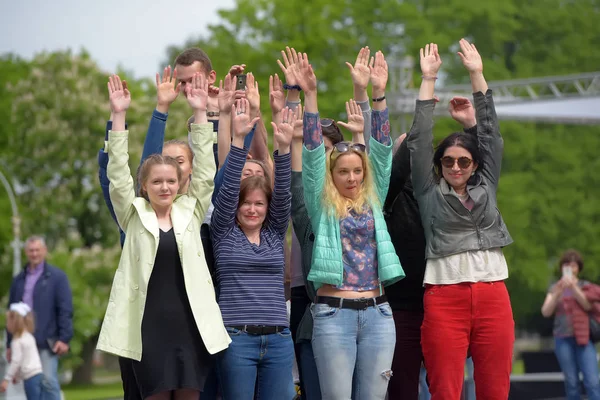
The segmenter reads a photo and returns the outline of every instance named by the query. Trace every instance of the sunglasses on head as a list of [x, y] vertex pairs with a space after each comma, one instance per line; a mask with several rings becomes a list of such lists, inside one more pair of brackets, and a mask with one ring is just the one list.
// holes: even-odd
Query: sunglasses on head
[[354, 143], [346, 141], [336, 143], [333, 147], [333, 150], [339, 153], [342, 153], [347, 152], [352, 150], [364, 153], [366, 150], [366, 146], [362, 144], [358, 143]]
[[473, 161], [473, 160], [467, 157], [462, 157], [456, 158], [448, 156], [443, 156], [440, 161], [441, 161], [442, 167], [451, 168], [457, 163], [459, 168], [462, 169], [466, 169], [470, 167]]
[[329, 127], [333, 125], [335, 125], [335, 121], [333, 119], [327, 118], [321, 118], [320, 121], [321, 127], [325, 127], [325, 128]]

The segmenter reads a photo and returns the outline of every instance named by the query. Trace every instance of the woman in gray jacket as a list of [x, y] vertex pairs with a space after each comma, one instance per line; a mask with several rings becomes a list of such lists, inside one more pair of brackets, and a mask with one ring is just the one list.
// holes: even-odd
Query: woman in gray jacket
[[477, 397], [488, 399], [508, 399], [514, 336], [514, 324], [509, 296], [503, 281], [508, 277], [507, 264], [501, 249], [512, 242], [497, 206], [496, 194], [501, 168], [503, 145], [492, 96], [484, 77], [481, 57], [474, 46], [462, 38], [460, 57], [471, 78], [477, 122], [477, 137], [462, 132], [454, 133], [442, 140], [435, 152], [432, 145], [433, 135], [434, 87], [441, 61], [436, 44], [432, 43], [421, 49], [420, 62], [423, 75], [415, 115], [416, 128], [407, 140], [411, 155], [411, 170], [415, 196], [418, 202], [426, 239], [426, 269], [425, 273], [424, 318], [421, 331], [421, 340], [426, 368], [429, 376], [432, 399], [459, 399], [463, 382], [465, 360], [469, 349], [474, 361]]

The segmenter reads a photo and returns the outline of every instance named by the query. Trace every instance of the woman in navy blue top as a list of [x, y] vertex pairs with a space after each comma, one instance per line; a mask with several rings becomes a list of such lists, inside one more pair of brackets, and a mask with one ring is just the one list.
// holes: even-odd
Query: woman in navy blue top
[[232, 340], [230, 347], [218, 355], [217, 361], [224, 400], [250, 400], [254, 398], [255, 386], [258, 400], [291, 400], [294, 396], [292, 372], [293, 354], [293, 344], [289, 328], [284, 291], [284, 243], [291, 211], [291, 165], [290, 146], [295, 116], [289, 109], [283, 112], [283, 122], [274, 128], [279, 150], [274, 153], [275, 179], [273, 190], [269, 181], [262, 176], [253, 176], [240, 180], [248, 152], [244, 145], [244, 137], [249, 133], [256, 121], [250, 119], [248, 101], [242, 98], [233, 108], [233, 139], [228, 162], [225, 167], [223, 184], [215, 200], [211, 226], [217, 278], [219, 289], [219, 303], [227, 330]]

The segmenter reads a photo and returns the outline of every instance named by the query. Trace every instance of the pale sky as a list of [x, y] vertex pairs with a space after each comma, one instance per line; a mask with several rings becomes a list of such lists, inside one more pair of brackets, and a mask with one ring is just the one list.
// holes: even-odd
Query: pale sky
[[113, 72], [119, 64], [134, 73], [136, 77], [153, 77], [166, 54], [165, 50], [170, 44], [183, 45], [187, 39], [207, 34], [207, 25], [218, 21], [217, 10], [234, 6], [235, 0], [178, 0], [170, 1], [142, 0], [56, 0], [52, 1], [30, 0], [0, 0], [0, 54], [12, 52], [29, 59], [35, 54], [44, 50], [51, 51], [69, 48], [78, 53], [84, 47], [104, 71]]

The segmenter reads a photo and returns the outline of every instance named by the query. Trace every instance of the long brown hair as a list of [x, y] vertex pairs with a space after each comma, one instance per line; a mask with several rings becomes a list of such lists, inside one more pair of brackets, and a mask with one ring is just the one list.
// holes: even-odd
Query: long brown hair
[[175, 159], [169, 156], [164, 156], [160, 154], [153, 154], [146, 159], [141, 166], [138, 171], [137, 178], [140, 196], [144, 197], [149, 202], [148, 194], [144, 189], [144, 184], [147, 180], [150, 172], [153, 167], [157, 165], [169, 165], [174, 166], [177, 172], [178, 181], [181, 185], [182, 179], [182, 173], [178, 163]]

